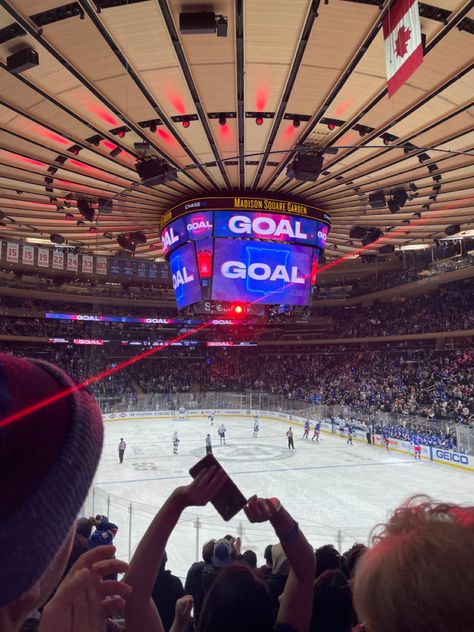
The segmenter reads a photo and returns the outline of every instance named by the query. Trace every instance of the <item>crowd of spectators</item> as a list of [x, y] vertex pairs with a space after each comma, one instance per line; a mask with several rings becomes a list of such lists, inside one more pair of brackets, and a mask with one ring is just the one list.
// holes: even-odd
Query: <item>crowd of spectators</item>
[[[246, 519], [258, 530], [258, 523], [269, 523], [275, 534], [261, 567], [253, 550], [242, 550], [240, 539], [227, 535], [205, 543], [201, 559], [190, 567], [184, 587], [166, 568], [166, 546], [184, 512], [190, 507], [203, 506], [216, 499], [230, 481], [224, 469], [212, 466], [201, 470], [191, 482], [176, 488], [164, 502], [138, 544], [129, 563], [116, 559], [113, 541], [119, 527], [106, 516], [76, 520], [95, 475], [103, 444], [103, 428], [100, 411], [89, 391], [74, 389], [72, 380], [54, 365], [0, 355], [0, 486], [1, 494], [0, 515], [0, 629], [4, 632], [106, 632], [192, 632], [351, 632], [418, 632], [471, 631], [474, 618], [472, 590], [474, 583], [474, 507], [435, 502], [426, 497], [413, 497], [393, 512], [385, 525], [379, 527], [368, 547], [357, 543], [341, 556], [331, 544], [314, 550], [299, 525], [284, 507], [284, 499], [252, 497], [241, 502]], [[67, 398], [61, 395], [68, 386]]]

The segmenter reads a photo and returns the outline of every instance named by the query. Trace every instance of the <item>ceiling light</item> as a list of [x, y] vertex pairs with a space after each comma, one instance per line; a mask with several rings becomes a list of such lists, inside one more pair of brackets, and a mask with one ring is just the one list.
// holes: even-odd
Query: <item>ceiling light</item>
[[262, 117], [256, 117], [255, 119], [256, 125], [261, 126], [263, 124], [264, 120]]
[[190, 127], [190, 121], [188, 120], [184, 120], [183, 122], [182, 120], [182, 124], [185, 129], [186, 127], [186, 129]]
[[299, 128], [301, 123], [300, 119], [295, 117], [293, 120], [293, 127], [295, 128]]
[[109, 155], [113, 157], [117, 157], [122, 151], [122, 149], [118, 146], [117, 146], [109, 152]]
[[67, 150], [75, 155], [78, 155], [82, 148], [76, 144], [67, 149]]
[[219, 117], [218, 121], [220, 126], [225, 126], [227, 122], [227, 117], [223, 114], [222, 113]]
[[157, 130], [157, 125], [156, 123], [152, 123], [149, 128], [151, 133], [155, 134]]

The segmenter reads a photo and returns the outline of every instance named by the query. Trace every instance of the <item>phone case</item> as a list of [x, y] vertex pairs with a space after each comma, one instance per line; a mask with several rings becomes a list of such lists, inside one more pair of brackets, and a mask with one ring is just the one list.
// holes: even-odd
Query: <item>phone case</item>
[[[228, 475], [228, 480], [217, 496], [210, 501], [225, 521], [229, 520], [234, 516], [246, 505], [247, 501], [241, 492]], [[195, 478], [201, 470], [208, 469], [213, 466], [223, 469], [221, 465], [213, 455], [209, 454], [202, 459], [189, 470], [190, 475]]]

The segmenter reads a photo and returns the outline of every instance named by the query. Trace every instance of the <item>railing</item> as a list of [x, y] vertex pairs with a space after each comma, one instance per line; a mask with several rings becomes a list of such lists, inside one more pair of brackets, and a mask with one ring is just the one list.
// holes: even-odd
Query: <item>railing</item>
[[374, 412], [342, 405], [331, 405], [311, 402], [306, 400], [290, 399], [286, 396], [273, 393], [254, 392], [241, 393], [219, 392], [194, 393], [168, 393], [142, 394], [134, 395], [132, 400], [120, 396], [114, 397], [98, 397], [103, 413], [114, 412], [164, 410], [176, 410], [181, 406], [187, 409], [245, 409], [252, 411], [271, 410], [277, 412], [287, 412], [318, 419], [327, 419], [341, 417], [363, 422], [370, 426], [375, 425], [381, 427], [389, 425], [415, 426], [421, 430], [431, 430], [435, 432], [447, 432], [449, 424], [449, 419], [431, 419], [417, 415], [388, 412]]

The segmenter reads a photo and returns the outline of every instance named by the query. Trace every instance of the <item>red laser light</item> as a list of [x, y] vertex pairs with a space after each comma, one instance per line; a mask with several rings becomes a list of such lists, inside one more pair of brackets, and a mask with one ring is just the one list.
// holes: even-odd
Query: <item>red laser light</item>
[[261, 126], [263, 124], [264, 120], [262, 117], [258, 117], [255, 119], [256, 125]]
[[183, 127], [185, 128], [189, 128], [190, 126], [190, 121], [188, 120], [184, 120], [182, 123]]
[[330, 121], [327, 125], [328, 129], [332, 131], [333, 130], [334, 130], [336, 126], [334, 122]]

